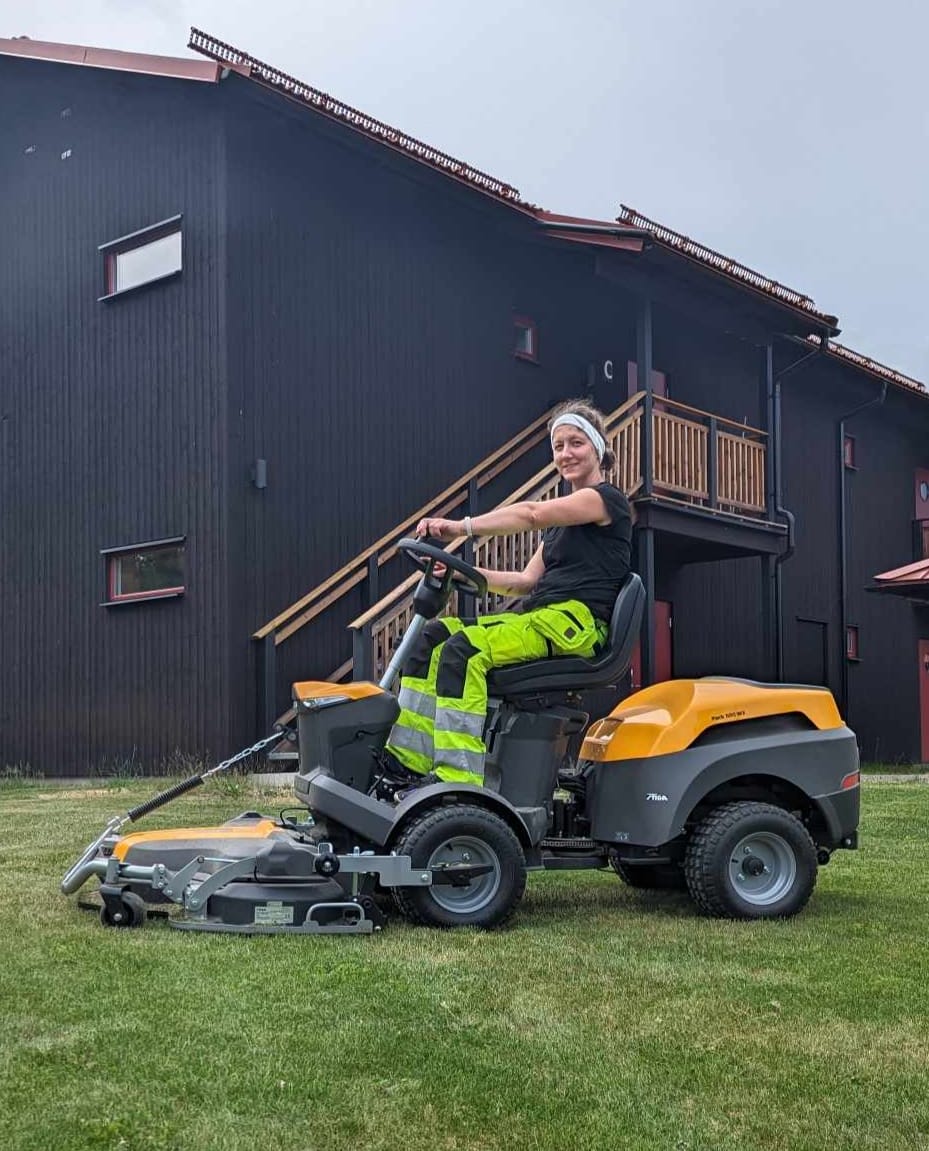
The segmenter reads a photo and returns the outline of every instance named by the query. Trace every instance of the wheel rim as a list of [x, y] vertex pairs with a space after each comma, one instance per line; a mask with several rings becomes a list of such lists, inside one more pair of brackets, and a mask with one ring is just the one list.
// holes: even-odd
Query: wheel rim
[[489, 866], [491, 870], [475, 878], [466, 886], [458, 887], [442, 884], [433, 885], [429, 889], [433, 901], [444, 910], [461, 915], [471, 914], [481, 910], [489, 904], [499, 890], [501, 879], [501, 864], [496, 852], [483, 840], [469, 836], [454, 836], [444, 841], [434, 850], [427, 863], [428, 870], [441, 865], [464, 864], [475, 866]]
[[773, 832], [758, 832], [742, 837], [731, 851], [728, 868], [729, 878], [734, 889], [746, 902], [756, 906], [765, 906], [775, 903], [786, 895], [794, 884], [797, 873], [797, 861], [794, 851], [785, 839]]

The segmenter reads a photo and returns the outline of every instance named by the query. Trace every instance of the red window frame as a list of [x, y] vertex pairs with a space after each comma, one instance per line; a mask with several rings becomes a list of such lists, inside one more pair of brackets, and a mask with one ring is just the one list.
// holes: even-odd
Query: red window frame
[[166, 585], [148, 590], [125, 593], [119, 591], [120, 560], [146, 553], [155, 553], [168, 550], [177, 550], [181, 552], [182, 566], [186, 553], [186, 542], [184, 537], [169, 539], [103, 550], [106, 564], [106, 597], [103, 606], [147, 601], [155, 599], [174, 598], [184, 595], [186, 591], [186, 577], [180, 585]]
[[846, 630], [846, 657], [848, 660], [855, 661], [860, 659], [859, 650], [859, 629], [857, 625], [849, 625]]
[[[516, 337], [514, 345], [514, 357], [534, 363], [538, 363], [538, 335], [537, 326], [533, 320], [524, 316], [514, 316], [513, 321]], [[529, 350], [525, 350], [520, 347], [521, 339], [527, 333]]]

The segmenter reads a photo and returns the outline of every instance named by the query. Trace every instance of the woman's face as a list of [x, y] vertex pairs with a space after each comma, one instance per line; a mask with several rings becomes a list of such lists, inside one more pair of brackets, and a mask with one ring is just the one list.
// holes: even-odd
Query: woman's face
[[563, 479], [575, 486], [583, 486], [600, 473], [599, 462], [594, 445], [581, 430], [569, 425], [563, 425], [555, 429], [552, 439], [553, 461]]

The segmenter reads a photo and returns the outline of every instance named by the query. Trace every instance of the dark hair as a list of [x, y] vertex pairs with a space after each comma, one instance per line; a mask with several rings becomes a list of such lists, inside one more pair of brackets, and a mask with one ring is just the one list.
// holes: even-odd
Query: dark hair
[[[555, 408], [549, 422], [548, 427], [550, 436], [553, 425], [557, 419], [566, 414], [573, 413], [583, 417], [598, 431], [608, 446], [609, 439], [605, 426], [605, 416], [587, 400], [582, 398], [576, 398], [564, 401]], [[601, 468], [604, 474], [611, 472], [616, 464], [615, 454], [607, 447], [601, 461]]]

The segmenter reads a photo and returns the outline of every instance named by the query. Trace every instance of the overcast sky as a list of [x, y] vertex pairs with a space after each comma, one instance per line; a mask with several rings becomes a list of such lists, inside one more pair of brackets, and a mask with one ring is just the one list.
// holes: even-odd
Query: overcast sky
[[929, 6], [922, 0], [509, 0], [84, 0], [45, 0], [30, 11], [21, 0], [0, 0], [0, 34], [186, 57], [191, 24], [519, 188], [524, 198], [550, 210], [612, 219], [625, 204], [813, 297], [820, 309], [839, 315], [842, 343], [929, 382], [929, 65]]

